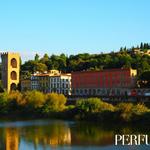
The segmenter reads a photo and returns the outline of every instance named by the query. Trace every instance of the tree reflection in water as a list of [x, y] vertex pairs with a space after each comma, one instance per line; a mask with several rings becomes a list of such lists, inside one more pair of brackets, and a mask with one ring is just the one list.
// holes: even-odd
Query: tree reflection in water
[[114, 135], [117, 134], [133, 134], [133, 133], [137, 134], [141, 134], [147, 132], [147, 130], [140, 131], [138, 130], [139, 129], [126, 127], [112, 128], [89, 123], [74, 122], [72, 123], [65, 121], [51, 121], [48, 123], [44, 124], [45, 120], [41, 120], [41, 123], [39, 124], [34, 121], [34, 124], [26, 125], [26, 121], [21, 124], [23, 124], [22, 126], [18, 126], [8, 127], [6, 126], [0, 127], [0, 150], [17, 150], [19, 149], [24, 150], [23, 146], [31, 145], [33, 150], [34, 149], [39, 149], [40, 146], [42, 148], [40, 149], [45, 149], [49, 147], [50, 149], [54, 149], [58, 147], [62, 147], [67, 146], [71, 147], [76, 146], [84, 146], [82, 147], [91, 146], [96, 146], [100, 147], [103, 146], [114, 145]]

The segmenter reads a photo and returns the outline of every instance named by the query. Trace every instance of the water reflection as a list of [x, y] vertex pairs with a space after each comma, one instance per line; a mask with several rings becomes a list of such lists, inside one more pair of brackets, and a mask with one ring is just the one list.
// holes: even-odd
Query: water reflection
[[43, 145], [41, 146], [46, 147], [48, 145], [52, 147], [56, 147], [58, 145], [70, 145], [71, 143], [71, 132], [69, 127], [66, 123], [59, 121], [60, 122], [55, 122], [52, 124], [44, 126], [40, 126], [34, 127], [33, 126], [25, 128], [21, 128], [21, 136], [25, 141], [30, 143], [30, 142], [34, 144], [34, 147], [38, 147], [39, 145]]
[[5, 137], [6, 135], [6, 150], [18, 150], [19, 144], [19, 133], [17, 129], [13, 128], [6, 128], [5, 133], [6, 131], [5, 135], [6, 133]]
[[59, 146], [59, 149], [65, 147], [71, 147], [69, 148], [77, 147], [74, 149], [79, 149], [78, 147], [82, 146], [82, 148], [91, 146], [96, 147], [94, 146], [101, 148], [99, 147], [109, 146], [109, 148], [114, 145], [114, 135], [117, 134], [140, 134], [144, 133], [149, 134], [144, 130], [140, 131], [135, 128], [128, 128], [130, 127], [122, 128], [116, 128], [97, 125], [85, 123], [74, 123], [63, 121], [49, 121], [42, 120], [38, 121], [34, 121], [33, 125], [32, 123], [28, 121], [22, 122], [16, 122], [16, 128], [15, 126], [15, 122], [13, 122], [13, 127], [12, 125], [11, 127], [12, 123], [9, 123], [10, 126], [6, 126], [1, 123], [0, 124], [0, 150], [24, 150], [28, 149], [32, 150], [36, 149], [40, 150], [45, 149], [57, 149]]

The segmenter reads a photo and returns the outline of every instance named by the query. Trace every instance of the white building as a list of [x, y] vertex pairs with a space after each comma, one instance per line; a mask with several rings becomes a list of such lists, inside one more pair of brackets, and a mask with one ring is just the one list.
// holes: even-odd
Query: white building
[[54, 92], [57, 93], [61, 93], [65, 95], [70, 95], [71, 93], [71, 74], [63, 74], [60, 72], [56, 70], [51, 70], [51, 71], [47, 73], [48, 72], [42, 73], [36, 73], [31, 76], [31, 89], [34, 90], [38, 90], [43, 92], [46, 93], [50, 92], [50, 93]]
[[71, 93], [71, 74], [59, 74], [61, 75], [56, 75], [50, 76], [49, 81], [49, 92], [52, 92], [61, 93], [65, 95], [70, 95]]

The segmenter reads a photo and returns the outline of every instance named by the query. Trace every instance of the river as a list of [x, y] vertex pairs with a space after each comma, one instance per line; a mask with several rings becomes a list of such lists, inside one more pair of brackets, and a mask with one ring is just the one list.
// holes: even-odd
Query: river
[[143, 150], [150, 149], [150, 147], [145, 145], [137, 146], [114, 146], [114, 134], [147, 134], [148, 130], [144, 129], [124, 127], [115, 127], [114, 124], [112, 128], [107, 125], [104, 126], [92, 123], [82, 122], [67, 121], [55, 120], [43, 120], [32, 120], [16, 121], [6, 120], [0, 121], [0, 150], [58, 150], [96, 150], [107, 150], [126, 149], [130, 150], [130, 149], [134, 150], [143, 149]]

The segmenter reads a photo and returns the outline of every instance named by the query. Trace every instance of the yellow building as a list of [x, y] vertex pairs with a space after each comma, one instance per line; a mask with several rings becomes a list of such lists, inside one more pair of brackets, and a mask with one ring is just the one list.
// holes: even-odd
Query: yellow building
[[20, 76], [19, 78], [20, 68], [20, 55], [18, 53], [4, 52], [6, 53], [1, 53], [2, 65], [2, 84], [4, 89], [8, 92], [11, 92], [9, 91], [17, 89], [17, 87], [19, 83], [19, 80]]

